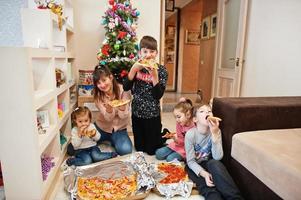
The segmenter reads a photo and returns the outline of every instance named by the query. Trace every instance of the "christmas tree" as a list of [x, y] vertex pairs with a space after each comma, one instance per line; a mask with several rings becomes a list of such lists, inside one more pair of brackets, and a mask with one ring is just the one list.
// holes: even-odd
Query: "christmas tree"
[[136, 32], [137, 26], [137, 20], [140, 13], [137, 9], [133, 9], [130, 0], [109, 0], [109, 7], [102, 18], [102, 23], [106, 31], [105, 38], [99, 51], [97, 55], [98, 60], [101, 65], [107, 65], [110, 69], [114, 75], [117, 81], [121, 82], [123, 77], [125, 77], [137, 58], [138, 47], [137, 42]]

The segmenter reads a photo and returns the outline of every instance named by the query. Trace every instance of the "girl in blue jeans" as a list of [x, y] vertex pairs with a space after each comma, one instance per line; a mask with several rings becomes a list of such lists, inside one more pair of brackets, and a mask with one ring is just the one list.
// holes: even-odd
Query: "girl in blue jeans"
[[[99, 111], [96, 115], [96, 119], [94, 124], [96, 128], [101, 135], [100, 140], [96, 143], [100, 144], [104, 141], [109, 141], [116, 151], [117, 155], [122, 155], [131, 154], [133, 146], [128, 134], [127, 130], [127, 126], [129, 122], [130, 112], [130, 107], [129, 102], [131, 99], [131, 95], [130, 91], [126, 92], [123, 89], [122, 85], [118, 83], [112, 73], [106, 65], [100, 64], [95, 67], [93, 74], [94, 92], [94, 99], [95, 105]], [[73, 155], [73, 149], [72, 145], [69, 145], [67, 151], [69, 155]], [[112, 101], [116, 101], [125, 102], [116, 106], [112, 105]]]
[[94, 125], [91, 121], [91, 114], [90, 110], [86, 107], [77, 107], [73, 112], [71, 116], [72, 122], [76, 125], [72, 128], [71, 135], [71, 143], [74, 148], [75, 152], [74, 153], [74, 157], [68, 158], [66, 162], [68, 166], [81, 166], [90, 164], [96, 162], [114, 157], [117, 155], [115, 152], [101, 152], [97, 145], [97, 141], [99, 140], [101, 136]]

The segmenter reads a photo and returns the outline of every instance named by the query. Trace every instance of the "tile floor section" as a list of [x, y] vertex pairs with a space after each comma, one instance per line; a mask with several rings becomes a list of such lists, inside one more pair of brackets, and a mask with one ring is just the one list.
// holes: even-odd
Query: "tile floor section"
[[[69, 195], [68, 194], [64, 189], [63, 179], [62, 175], [61, 175], [58, 181], [54, 191], [55, 191], [55, 194], [53, 195], [55, 200], [66, 200], [70, 199]], [[175, 122], [173, 114], [170, 112], [165, 112], [163, 113], [162, 114], [162, 125], [167, 128], [171, 131], [175, 131]], [[145, 200], [158, 200], [165, 199], [165, 198], [156, 194], [152, 192], [151, 192], [148, 197], [145, 198]], [[205, 199], [201, 196], [199, 195], [192, 195], [187, 199], [194, 200], [203, 200]], [[147, 162], [151, 163], [152, 162], [156, 162], [156, 158], [155, 160], [154, 156], [150, 156], [146, 155]], [[185, 199], [185, 198], [178, 196], [174, 197], [171, 199], [180, 200]]]

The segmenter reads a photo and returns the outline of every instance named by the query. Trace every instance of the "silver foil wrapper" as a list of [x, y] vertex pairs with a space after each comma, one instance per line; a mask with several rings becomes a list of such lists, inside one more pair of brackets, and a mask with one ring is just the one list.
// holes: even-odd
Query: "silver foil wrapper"
[[65, 190], [69, 192], [72, 199], [78, 199], [77, 192], [77, 181], [79, 177], [99, 177], [105, 179], [117, 179], [125, 176], [129, 176], [136, 172], [137, 178], [137, 188], [136, 195], [148, 194], [150, 190], [155, 186], [155, 182], [148, 170], [148, 165], [146, 161], [142, 152], [138, 152], [126, 157], [120, 157], [120, 160], [108, 160], [100, 162], [85, 166], [75, 167], [76, 168], [68, 167], [63, 171], [64, 178]]
[[147, 163], [143, 152], [136, 152], [131, 155], [127, 162], [129, 162], [133, 167], [137, 174], [137, 178], [138, 190], [139, 190], [143, 189], [148, 191], [149, 190], [155, 187], [155, 181], [150, 170], [150, 165]]
[[[189, 181], [182, 181], [178, 183], [163, 184], [159, 183], [164, 177], [165, 179], [166, 174], [159, 172], [158, 168], [158, 164], [151, 164], [151, 172], [153, 177], [154, 177], [156, 184], [156, 190], [167, 199], [169, 199], [177, 195], [179, 195], [185, 198], [188, 198], [191, 194], [191, 193], [193, 186], [193, 182]], [[177, 165], [181, 165], [181, 164], [178, 160], [176, 160], [169, 162]]]
[[188, 181], [187, 182], [183, 182], [167, 184], [156, 184], [156, 188], [159, 192], [161, 195], [165, 196], [166, 199], [169, 199], [177, 195], [179, 195], [185, 198], [188, 198], [191, 194], [192, 189], [193, 187], [193, 183]]

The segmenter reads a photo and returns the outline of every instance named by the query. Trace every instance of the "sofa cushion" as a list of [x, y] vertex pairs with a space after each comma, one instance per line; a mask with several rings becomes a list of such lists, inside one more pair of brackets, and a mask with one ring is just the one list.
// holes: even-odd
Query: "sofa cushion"
[[277, 194], [284, 199], [299, 199], [301, 196], [301, 191], [300, 187], [301, 183], [301, 161], [300, 157], [301, 153], [301, 129], [280, 129], [276, 130], [272, 130], [254, 131], [238, 133], [233, 136], [231, 155], [235, 159]]

